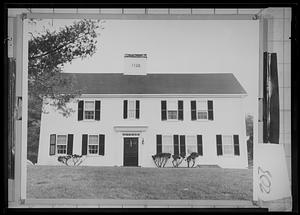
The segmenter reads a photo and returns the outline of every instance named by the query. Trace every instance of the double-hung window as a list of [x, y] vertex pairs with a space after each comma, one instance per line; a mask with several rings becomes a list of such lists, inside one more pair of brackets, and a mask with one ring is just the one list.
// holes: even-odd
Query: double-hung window
[[168, 101], [167, 104], [167, 116], [168, 120], [177, 120], [178, 118], [178, 110], [177, 101]]
[[197, 119], [200, 120], [207, 120], [208, 118], [207, 102], [208, 101], [197, 101]]
[[211, 100], [192, 100], [191, 103], [191, 120], [200, 120], [198, 121], [214, 120], [213, 105], [213, 101]]
[[169, 153], [173, 154], [173, 144], [172, 137], [173, 139], [172, 135], [163, 135], [162, 138], [162, 152], [165, 153]]
[[123, 100], [123, 119], [139, 119], [140, 117], [140, 101], [138, 100]]
[[96, 155], [98, 154], [99, 142], [99, 138], [98, 140], [99, 136], [97, 135], [89, 135], [88, 140], [88, 154], [93, 155], [91, 154], [96, 154]]
[[197, 136], [195, 135], [187, 135], [186, 138], [186, 143], [187, 153], [190, 154], [193, 152], [198, 152], [197, 145]]
[[100, 111], [101, 101], [99, 100], [89, 100], [83, 101], [85, 100], [80, 100], [78, 103], [78, 121], [84, 120], [91, 121], [95, 120], [98, 121], [100, 120]]
[[85, 101], [84, 104], [84, 119], [91, 120], [95, 118], [95, 105], [94, 101]]
[[133, 100], [129, 100], [128, 103], [129, 103], [128, 106], [128, 118], [130, 119], [134, 119], [135, 117], [136, 108], [135, 101]]
[[234, 151], [233, 136], [231, 135], [222, 135], [222, 141], [223, 151], [223, 155], [234, 155]]
[[65, 155], [67, 152], [67, 135], [57, 135], [57, 154]]

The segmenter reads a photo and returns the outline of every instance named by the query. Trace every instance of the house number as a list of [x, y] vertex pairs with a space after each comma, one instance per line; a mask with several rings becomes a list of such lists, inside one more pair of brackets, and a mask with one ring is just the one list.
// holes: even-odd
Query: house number
[[272, 177], [269, 171], [265, 170], [264, 170], [260, 167], [258, 167], [259, 184], [260, 189], [262, 193], [266, 193], [269, 194], [271, 190], [271, 177]]
[[132, 64], [132, 67], [139, 68], [142, 66], [139, 64]]

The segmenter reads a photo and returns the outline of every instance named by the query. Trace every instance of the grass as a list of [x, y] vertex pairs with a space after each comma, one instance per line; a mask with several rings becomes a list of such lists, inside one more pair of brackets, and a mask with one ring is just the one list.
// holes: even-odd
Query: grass
[[108, 199], [173, 199], [216, 200], [252, 200], [252, 169], [241, 169], [203, 168], [145, 168], [123, 167], [87, 167], [81, 166], [77, 167], [57, 166], [27, 166], [27, 198], [55, 198]]

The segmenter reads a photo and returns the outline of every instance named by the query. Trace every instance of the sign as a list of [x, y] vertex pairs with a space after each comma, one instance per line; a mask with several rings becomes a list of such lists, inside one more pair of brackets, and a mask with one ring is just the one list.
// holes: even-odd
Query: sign
[[124, 74], [129, 75], [146, 75], [146, 63], [147, 55], [145, 54], [125, 54], [124, 57]]
[[284, 149], [282, 144], [269, 144], [257, 144], [255, 147], [254, 169], [253, 180], [255, 187], [254, 191], [257, 194], [258, 200], [267, 201], [277, 200], [291, 196], [291, 191], [286, 162]]

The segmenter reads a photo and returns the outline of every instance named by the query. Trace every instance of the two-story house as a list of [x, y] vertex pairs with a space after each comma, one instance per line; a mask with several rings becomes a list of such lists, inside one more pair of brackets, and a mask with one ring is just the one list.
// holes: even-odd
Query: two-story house
[[[67, 73], [63, 75], [71, 75], [77, 79], [77, 86], [84, 89], [80, 98], [76, 99], [69, 104], [75, 111], [70, 117], [64, 117], [51, 107], [46, 107], [50, 113], [42, 113], [38, 159], [38, 165], [60, 165], [56, 158], [61, 155], [72, 154], [87, 155], [82, 165], [101, 166], [129, 166], [156, 167], [151, 156], [159, 152], [168, 152], [173, 154], [197, 152], [201, 155], [196, 159], [196, 164], [217, 165], [226, 168], [247, 168], [248, 164], [247, 153], [245, 115], [243, 105], [243, 99], [247, 94], [233, 74], [226, 73], [210, 74], [155, 74], [131, 75], [120, 73]], [[172, 166], [171, 157], [166, 166]], [[180, 166], [187, 166], [184, 162]]]

